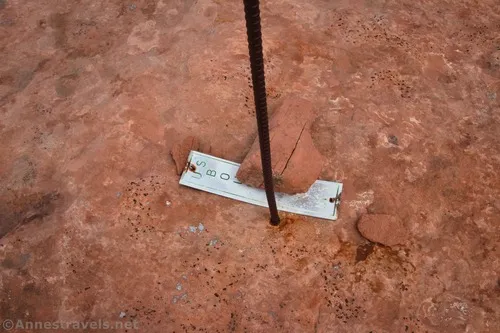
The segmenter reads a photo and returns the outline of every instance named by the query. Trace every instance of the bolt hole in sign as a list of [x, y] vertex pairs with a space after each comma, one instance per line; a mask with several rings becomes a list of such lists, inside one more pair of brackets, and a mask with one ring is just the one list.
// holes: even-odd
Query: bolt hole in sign
[[[265, 190], [248, 186], [239, 182], [236, 178], [236, 174], [240, 166], [240, 164], [215, 157], [195, 151], [191, 151], [185, 168], [181, 176], [180, 184], [186, 186], [244, 202], [264, 207], [268, 207]], [[279, 210], [297, 214], [332, 220], [336, 220], [342, 191], [342, 184], [340, 183], [318, 180], [310, 187], [309, 192], [292, 195], [281, 193], [276, 193], [276, 199]]]

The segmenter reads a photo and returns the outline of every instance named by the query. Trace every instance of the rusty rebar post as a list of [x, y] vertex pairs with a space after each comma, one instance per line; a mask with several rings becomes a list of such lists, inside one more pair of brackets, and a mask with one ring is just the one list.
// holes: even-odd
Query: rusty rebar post
[[269, 133], [265, 80], [261, 30], [260, 17], [259, 0], [244, 0], [245, 15], [247, 32], [250, 61], [255, 105], [259, 139], [264, 182], [267, 200], [270, 212], [270, 224], [277, 225], [280, 223], [274, 191]]

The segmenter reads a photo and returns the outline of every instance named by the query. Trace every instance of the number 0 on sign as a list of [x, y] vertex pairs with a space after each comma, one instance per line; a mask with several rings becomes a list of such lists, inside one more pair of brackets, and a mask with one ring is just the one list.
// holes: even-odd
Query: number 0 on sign
[[[265, 190], [254, 188], [241, 183], [235, 178], [240, 165], [236, 163], [194, 151], [190, 151], [188, 162], [180, 180], [180, 184], [190, 187], [248, 203], [268, 208]], [[332, 220], [336, 220], [342, 191], [342, 184], [340, 183], [318, 180], [310, 187], [309, 192], [299, 194], [291, 195], [280, 193], [276, 193], [277, 206], [279, 210], [297, 214]]]

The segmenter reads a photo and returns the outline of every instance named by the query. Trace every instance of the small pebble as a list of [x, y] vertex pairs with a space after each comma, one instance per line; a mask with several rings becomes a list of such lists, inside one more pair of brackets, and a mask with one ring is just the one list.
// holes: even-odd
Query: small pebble
[[126, 315], [126, 313], [122, 311], [123, 312], [120, 312], [119, 316], [120, 318], [124, 318]]
[[171, 202], [167, 200], [166, 202], [165, 200], [165, 205], [167, 206], [171, 206], [172, 203]]
[[198, 231], [203, 231], [205, 228], [203, 224], [201, 223], [199, 223], [198, 229], [200, 230]]
[[175, 295], [172, 299], [172, 303], [175, 304], [177, 303], [179, 299], [184, 300], [186, 300], [188, 296], [187, 293], [184, 293], [184, 294], [176, 296]]
[[182, 286], [181, 283], [177, 283], [176, 288], [179, 292], [180, 291], [182, 290]]
[[197, 228], [193, 226], [189, 226], [189, 231], [194, 233], [195, 232], [197, 231]]
[[396, 145], [398, 145], [398, 138], [394, 135], [389, 135], [388, 138], [389, 143]]

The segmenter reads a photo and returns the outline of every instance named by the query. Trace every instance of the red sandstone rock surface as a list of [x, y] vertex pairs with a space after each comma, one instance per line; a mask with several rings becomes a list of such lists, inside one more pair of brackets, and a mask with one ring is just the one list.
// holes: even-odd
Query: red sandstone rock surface
[[193, 136], [189, 136], [176, 143], [175, 143], [171, 151], [171, 155], [175, 163], [178, 176], [181, 175], [183, 171], [187, 161], [189, 154], [191, 150], [199, 151], [200, 147], [200, 142], [198, 138]]
[[405, 243], [408, 239], [408, 233], [402, 222], [393, 216], [385, 214], [364, 214], [357, 223], [357, 227], [362, 236], [373, 242], [388, 246], [401, 245]]
[[[176, 165], [167, 154], [180, 138], [193, 135], [210, 144], [220, 157], [241, 163], [253, 141], [256, 131], [242, 1], [120, 1], [18, 1], [0, 0], [0, 232], [0, 318], [36, 321], [137, 321], [140, 332], [332, 332], [499, 333], [500, 211], [500, 74], [491, 55], [497, 52], [500, 11], [498, 0], [427, 1], [353, 0], [262, 0], [264, 53], [270, 110], [275, 110], [284, 96], [297, 95], [311, 102], [318, 116], [311, 126], [312, 141], [325, 159], [320, 177], [344, 182], [339, 220], [334, 223], [295, 215], [281, 228], [270, 228], [266, 209], [179, 186]], [[410, 235], [406, 244], [390, 247], [368, 244], [355, 228], [358, 218], [366, 213], [391, 215], [406, 223]]]
[[[311, 122], [315, 116], [312, 103], [301, 98], [289, 96], [285, 98], [281, 105], [273, 114], [269, 122], [270, 130], [270, 140], [274, 181], [276, 191], [293, 194], [306, 192], [317, 179], [321, 172], [324, 160], [314, 145], [310, 132]], [[263, 187], [263, 180], [259, 140], [258, 136], [237, 172], [237, 178], [242, 182], [255, 187]]]

